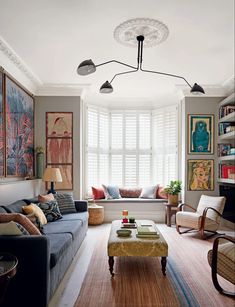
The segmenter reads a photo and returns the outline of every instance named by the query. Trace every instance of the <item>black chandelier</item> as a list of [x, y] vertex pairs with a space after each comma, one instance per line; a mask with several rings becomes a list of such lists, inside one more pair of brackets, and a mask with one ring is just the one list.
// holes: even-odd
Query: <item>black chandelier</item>
[[204, 90], [201, 86], [196, 83], [192, 86], [190, 84], [184, 77], [178, 75], [167, 73], [149, 70], [144, 69], [142, 68], [143, 52], [143, 46], [144, 36], [140, 35], [136, 37], [138, 44], [137, 66], [137, 67], [132, 66], [128, 64], [116, 60], [112, 60], [96, 65], [94, 63], [91, 59], [87, 60], [84, 61], [80, 63], [77, 69], [77, 73], [80, 75], [88, 75], [95, 72], [97, 67], [111, 63], [117, 63], [123, 65], [132, 69], [127, 71], [118, 73], [114, 75], [110, 82], [106, 81], [100, 88], [100, 93], [111, 93], [113, 92], [113, 88], [111, 84], [117, 76], [118, 76], [139, 71], [139, 70], [143, 72], [159, 74], [182, 79], [186, 82], [191, 89], [190, 92], [194, 94], [205, 94]]

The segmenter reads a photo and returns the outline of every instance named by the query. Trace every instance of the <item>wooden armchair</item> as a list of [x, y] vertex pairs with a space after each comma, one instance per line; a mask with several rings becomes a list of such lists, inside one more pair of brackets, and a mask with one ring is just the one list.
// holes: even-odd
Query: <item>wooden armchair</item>
[[[190, 231], [195, 230], [199, 231], [202, 239], [206, 238], [204, 231], [212, 232], [212, 235], [206, 237], [208, 238], [216, 234], [219, 227], [221, 217], [224, 209], [225, 201], [225, 197], [217, 197], [202, 195], [201, 196], [197, 209], [196, 209], [191, 206], [187, 204], [179, 204], [179, 211], [176, 215], [176, 228], [179, 234], [185, 233]], [[182, 211], [183, 207], [187, 207], [193, 210], [193, 212], [189, 211]], [[185, 231], [181, 232], [180, 227], [190, 228]]]
[[[218, 274], [230, 282], [234, 285], [235, 283], [235, 238], [228, 236], [218, 236], [214, 241], [212, 250], [208, 250], [208, 261], [212, 269], [211, 271], [212, 275], [212, 280], [215, 287], [220, 293], [231, 297], [235, 297], [235, 293], [224, 290], [220, 285], [217, 278], [217, 274]], [[219, 244], [219, 239], [225, 239], [227, 243]]]

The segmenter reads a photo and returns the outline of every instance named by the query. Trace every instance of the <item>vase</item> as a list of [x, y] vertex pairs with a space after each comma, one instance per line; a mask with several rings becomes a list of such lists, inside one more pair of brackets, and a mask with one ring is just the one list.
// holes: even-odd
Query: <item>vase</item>
[[37, 178], [40, 178], [40, 180], [43, 176], [44, 164], [44, 153], [38, 153], [36, 156], [36, 172]]
[[178, 194], [174, 195], [168, 194], [168, 204], [174, 205], [178, 205]]

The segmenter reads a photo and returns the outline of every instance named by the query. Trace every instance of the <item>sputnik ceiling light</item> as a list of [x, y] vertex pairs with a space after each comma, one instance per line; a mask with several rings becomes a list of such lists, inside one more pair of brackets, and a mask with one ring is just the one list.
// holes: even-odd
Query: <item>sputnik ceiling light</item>
[[132, 69], [126, 71], [115, 74], [111, 80], [112, 81], [107, 81], [102, 85], [100, 89], [100, 93], [113, 93], [113, 88], [111, 84], [117, 76], [136, 72], [141, 71], [147, 73], [152, 73], [177, 78], [184, 80], [191, 89], [190, 92], [194, 94], [205, 94], [204, 90], [201, 86], [196, 83], [192, 86], [190, 84], [184, 77], [177, 75], [158, 71], [148, 70], [142, 68], [143, 56], [143, 44], [145, 39], [145, 47], [151, 47], [161, 43], [168, 37], [169, 31], [166, 25], [159, 21], [158, 20], [142, 18], [135, 18], [127, 21], [123, 23], [116, 28], [114, 32], [114, 38], [120, 43], [127, 46], [137, 46], [137, 66], [135, 67], [131, 65], [116, 60], [112, 60], [96, 65], [94, 63], [91, 59], [83, 61], [79, 65], [76, 72], [80, 75], [88, 75], [95, 72], [97, 67], [111, 63], [117, 63], [125, 66]]

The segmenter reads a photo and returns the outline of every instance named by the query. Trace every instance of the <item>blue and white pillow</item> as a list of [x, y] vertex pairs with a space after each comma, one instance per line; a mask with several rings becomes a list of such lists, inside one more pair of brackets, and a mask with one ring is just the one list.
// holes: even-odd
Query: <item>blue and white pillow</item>
[[39, 203], [38, 205], [43, 212], [47, 220], [47, 222], [52, 222], [54, 221], [62, 218], [62, 215], [59, 208], [58, 204], [56, 200], [52, 200], [54, 201], [50, 201], [43, 203]]
[[55, 199], [57, 200], [58, 204], [61, 214], [75, 213], [77, 212], [76, 209], [75, 204], [73, 198], [74, 197], [70, 194], [63, 194], [58, 193], [54, 194]]
[[119, 191], [119, 187], [117, 186], [112, 185], [108, 185], [107, 188], [107, 190], [112, 199], [117, 199], [121, 198], [120, 192]]

